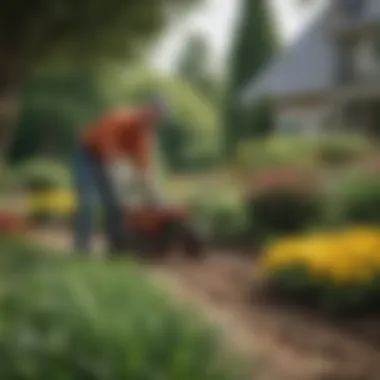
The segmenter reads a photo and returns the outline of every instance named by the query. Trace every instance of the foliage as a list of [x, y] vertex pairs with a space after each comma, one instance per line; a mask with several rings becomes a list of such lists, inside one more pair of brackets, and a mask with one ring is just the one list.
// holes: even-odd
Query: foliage
[[239, 133], [239, 140], [244, 141], [245, 139], [265, 137], [269, 135], [273, 132], [276, 120], [275, 119], [275, 110], [273, 104], [268, 100], [262, 100], [250, 108], [244, 111], [246, 112], [245, 122], [243, 122], [241, 131]]
[[72, 150], [81, 127], [103, 109], [107, 103], [95, 76], [89, 71], [84, 72], [78, 69], [51, 67], [35, 75], [30, 81], [24, 93], [19, 120], [16, 126], [16, 131], [10, 151], [10, 159], [12, 163], [21, 161], [37, 155], [53, 155], [57, 157], [66, 156]]
[[338, 187], [331, 198], [331, 202], [334, 203], [337, 210], [337, 216], [342, 223], [361, 223], [380, 224], [380, 217], [379, 213], [380, 209], [380, 180], [377, 175], [373, 175], [362, 173], [349, 179], [340, 181], [337, 185]]
[[190, 202], [195, 221], [200, 227], [207, 231], [213, 242], [224, 247], [233, 246], [238, 246], [247, 244], [249, 235], [253, 230], [253, 226], [249, 224], [245, 209], [244, 204], [237, 194], [232, 193], [230, 194], [224, 191], [223, 193], [217, 194], [199, 196], [192, 202]]
[[214, 104], [216, 104], [220, 94], [219, 93], [218, 83], [212, 72], [210, 59], [211, 50], [206, 36], [194, 33], [189, 36], [185, 42], [178, 62], [177, 63], [177, 75], [181, 78], [189, 82], [198, 91]]
[[334, 167], [338, 164], [351, 164], [357, 162], [370, 155], [373, 150], [369, 141], [362, 137], [358, 136], [345, 136], [341, 134], [329, 134], [311, 138], [307, 138], [300, 136], [273, 136], [264, 138], [248, 140], [238, 145], [237, 162], [238, 166], [244, 170], [251, 171], [258, 167], [278, 165], [296, 165], [320, 167]]
[[0, 167], [0, 193], [5, 194], [3, 193], [8, 193], [15, 192], [19, 190], [20, 190], [21, 182], [19, 177], [12, 168], [4, 165]]
[[242, 110], [237, 100], [244, 88], [263, 68], [272, 57], [277, 49], [276, 37], [273, 30], [274, 24], [269, 11], [268, 2], [265, 0], [256, 0], [258, 1], [244, 0], [241, 5], [240, 16], [237, 22], [237, 28], [231, 51], [227, 95], [225, 103], [224, 124], [225, 141], [227, 153], [230, 157], [235, 155], [236, 145], [243, 138], [247, 138], [247, 130], [251, 138], [258, 134], [262, 135], [263, 126], [255, 123], [270, 121], [270, 118], [266, 119], [261, 113], [265, 114], [267, 110], [259, 105], [247, 113]]
[[[147, 47], [147, 43], [157, 37], [173, 13], [177, 15], [185, 8], [196, 2], [187, 0], [166, 0], [158, 2], [154, 0], [142, 0], [137, 3], [133, 0], [76, 0], [61, 0], [57, 1], [43, 0], [5, 0], [2, 7], [0, 27], [0, 82], [0, 99], [7, 105], [0, 120], [1, 139], [3, 157], [5, 157], [12, 142], [15, 120], [18, 116], [20, 95], [24, 89], [29, 78], [38, 67], [52, 61], [63, 61], [83, 65], [87, 67], [101, 67], [106, 63], [118, 61], [123, 63], [128, 56], [141, 54]], [[49, 113], [49, 123], [55, 114]], [[34, 119], [34, 125], [39, 123]]]
[[71, 187], [71, 179], [70, 174], [66, 165], [60, 162], [47, 158], [37, 158], [26, 163], [18, 165], [14, 170], [23, 188], [27, 191], [26, 196], [26, 210], [28, 219], [34, 222], [43, 223], [59, 220], [70, 218], [75, 205], [75, 197], [69, 190]]
[[15, 169], [24, 186], [28, 189], [33, 190], [47, 190], [70, 187], [71, 179], [67, 166], [58, 161], [47, 158], [36, 158], [18, 166]]
[[380, 267], [379, 253], [380, 243], [380, 231], [372, 227], [364, 227], [356, 226], [346, 230], [292, 237], [278, 240], [267, 246], [264, 252], [261, 264], [270, 284], [283, 295], [291, 299], [316, 306], [328, 312], [362, 312], [378, 304], [380, 297], [380, 285], [379, 281]]
[[234, 380], [246, 378], [237, 368], [236, 364], [223, 352], [216, 332], [205, 326], [194, 313], [186, 309], [181, 309], [142, 274], [136, 263], [105, 263], [71, 259], [65, 255], [48, 254], [29, 244], [17, 243], [7, 244], [2, 241], [0, 245], [2, 251], [0, 268], [1, 272], [0, 314], [1, 324], [4, 328], [0, 336], [0, 346], [3, 353], [0, 362], [4, 378], [39, 379], [58, 377], [64, 379], [97, 379], [102, 375], [116, 380], [129, 378], [134, 379], [153, 378], [159, 374], [166, 379], [196, 379]]
[[159, 147], [163, 153], [163, 160], [168, 167], [169, 171], [176, 173], [180, 173], [184, 171], [189, 165], [189, 160], [186, 154], [188, 145], [189, 136], [189, 132], [183, 129], [181, 125], [175, 124], [174, 120], [166, 123], [165, 128], [160, 132], [159, 137]]
[[252, 179], [253, 186], [248, 192], [246, 198], [246, 206], [249, 220], [255, 221], [256, 228], [260, 229], [262, 234], [266, 236], [290, 234], [309, 228], [320, 220], [321, 216], [321, 199], [318, 187], [318, 183], [310, 180], [310, 176], [303, 173], [280, 171], [269, 171], [263, 173]]
[[110, 58], [115, 59], [125, 58], [126, 54], [138, 52], [146, 41], [156, 36], [159, 31], [166, 25], [170, 11], [178, 11], [190, 3], [185, 0], [167, 0], [158, 3], [151, 0], [143, 0], [137, 4], [133, 1], [99, 1], [79, 0], [74, 2], [70, 0], [63, 0], [59, 2], [43, 1], [31, 1], [21, 0], [16, 2], [7, 1], [2, 12], [1, 25], [1, 35], [6, 36], [0, 42], [0, 48], [3, 57], [7, 56], [9, 62], [4, 61], [0, 71], [7, 69], [8, 74], [13, 74], [10, 80], [15, 80], [14, 76], [21, 66], [32, 66], [35, 62], [52, 53], [67, 57], [85, 59], [90, 62], [95, 58], [103, 62]]
[[350, 164], [361, 159], [362, 159], [368, 155], [372, 149], [369, 141], [360, 136], [328, 135], [326, 136], [322, 136], [317, 142], [315, 149], [316, 161], [322, 164], [334, 166], [335, 165]]
[[306, 165], [313, 161], [313, 154], [309, 147], [310, 146], [310, 142], [300, 138], [295, 138], [271, 137], [269, 138], [265, 138], [250, 140], [240, 144], [239, 145], [236, 158], [238, 167], [243, 170], [250, 171], [260, 168], [283, 165], [284, 166], [293, 166], [299, 163], [302, 165]]

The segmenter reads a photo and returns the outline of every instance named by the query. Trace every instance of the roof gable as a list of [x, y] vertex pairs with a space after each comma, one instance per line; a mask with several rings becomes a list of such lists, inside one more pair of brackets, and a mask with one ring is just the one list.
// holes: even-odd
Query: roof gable
[[[312, 24], [300, 37], [293, 45], [289, 47], [257, 76], [248, 85], [243, 91], [240, 100], [245, 104], [255, 101], [262, 97], [268, 96], [273, 97], [289, 96], [293, 95], [320, 92], [329, 88], [334, 84], [335, 62], [337, 58], [337, 53], [327, 25], [329, 17], [329, 6], [318, 15]], [[362, 9], [358, 23], [371, 23], [375, 21], [380, 21], [380, 0], [366, 0]]]
[[243, 103], [250, 102], [264, 96], [275, 96], [288, 95], [300, 93], [321, 91], [329, 87], [333, 79], [335, 50], [325, 25], [327, 18], [327, 11], [325, 10], [314, 21], [311, 26], [300, 37], [293, 45], [285, 49], [280, 56], [275, 59], [273, 63], [266, 67], [261, 74], [252, 81], [243, 92], [242, 97]]

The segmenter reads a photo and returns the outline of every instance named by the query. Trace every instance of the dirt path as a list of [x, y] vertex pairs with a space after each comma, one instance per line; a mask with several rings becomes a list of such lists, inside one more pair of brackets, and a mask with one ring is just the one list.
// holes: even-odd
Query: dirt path
[[[380, 339], [372, 339], [377, 331], [377, 321], [360, 321], [351, 326], [339, 325], [286, 307], [272, 304], [258, 296], [252, 298], [251, 289], [259, 288], [260, 276], [251, 260], [239, 258], [232, 254], [210, 253], [207, 259], [201, 264], [193, 264], [179, 260], [173, 260], [146, 268], [150, 274], [160, 281], [166, 282], [169, 290], [177, 297], [186, 302], [192, 303], [212, 322], [219, 325], [227, 340], [235, 348], [248, 356], [260, 371], [259, 380], [380, 380]], [[67, 238], [64, 234], [48, 232], [33, 234], [38, 241], [60, 248], [67, 247]]]

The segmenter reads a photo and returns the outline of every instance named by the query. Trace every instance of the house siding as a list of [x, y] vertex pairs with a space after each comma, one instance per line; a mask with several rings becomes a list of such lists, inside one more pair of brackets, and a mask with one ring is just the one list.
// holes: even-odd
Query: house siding
[[277, 133], [296, 134], [298, 135], [313, 136], [319, 133], [330, 126], [331, 122], [329, 119], [331, 115], [330, 109], [327, 104], [322, 103], [320, 104], [314, 104], [306, 106], [298, 105], [300, 106], [295, 105], [291, 106], [278, 105], [276, 115], [276, 122], [275, 129]]
[[350, 3], [346, 0], [339, 0], [342, 6], [362, 7], [352, 10], [348, 18], [344, 16], [341, 9], [336, 8], [338, 1], [331, 0], [328, 5], [299, 39], [263, 70], [262, 74], [253, 80], [242, 95], [242, 105], [249, 106], [265, 96], [277, 105], [275, 129], [279, 132], [313, 135], [323, 130], [347, 130], [364, 131], [378, 129], [380, 119], [380, 0], [354, 0]]

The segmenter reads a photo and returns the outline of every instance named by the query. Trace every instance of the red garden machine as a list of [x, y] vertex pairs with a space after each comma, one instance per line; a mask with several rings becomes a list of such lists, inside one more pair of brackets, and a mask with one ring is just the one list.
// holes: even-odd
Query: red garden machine
[[143, 186], [136, 181], [132, 179], [132, 187], [130, 179], [128, 195], [124, 192], [120, 195], [127, 200], [124, 211], [126, 231], [130, 248], [133, 251], [140, 257], [150, 259], [164, 258], [172, 253], [181, 254], [191, 259], [201, 259], [204, 255], [206, 240], [203, 234], [195, 223], [192, 223], [190, 210], [185, 205], [174, 202], [170, 202], [161, 198], [157, 198], [150, 188]]

